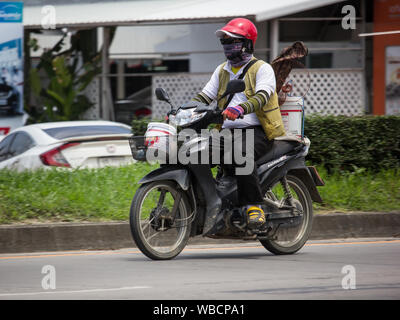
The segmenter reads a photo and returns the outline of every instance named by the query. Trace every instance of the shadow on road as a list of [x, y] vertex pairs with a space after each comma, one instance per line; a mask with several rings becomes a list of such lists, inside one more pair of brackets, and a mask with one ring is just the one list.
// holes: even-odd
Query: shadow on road
[[[275, 255], [267, 251], [262, 252], [210, 252], [205, 249], [196, 249], [192, 251], [192, 249], [187, 249], [175, 258], [171, 260], [164, 260], [158, 261], [162, 263], [177, 261], [188, 260], [249, 260], [261, 260], [259, 259], [271, 260], [271, 259], [275, 260], [284, 258], [286, 261], [288, 257], [298, 257], [304, 254], [300, 252], [292, 255]], [[124, 257], [124, 260], [131, 261], [153, 261], [144, 255], [140, 253], [130, 257]], [[155, 259], [154, 262], [158, 262]], [[203, 252], [198, 252], [201, 250]]]

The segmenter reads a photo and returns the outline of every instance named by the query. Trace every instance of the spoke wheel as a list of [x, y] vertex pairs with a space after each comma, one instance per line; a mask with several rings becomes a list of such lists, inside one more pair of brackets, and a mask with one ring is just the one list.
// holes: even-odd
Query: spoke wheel
[[[309, 191], [302, 181], [297, 177], [288, 175], [287, 180], [290, 192], [293, 198], [292, 204], [296, 207], [295, 213], [302, 215], [296, 219], [300, 219], [299, 223], [292, 227], [280, 227], [277, 229], [272, 231], [273, 236], [269, 239], [259, 240], [267, 250], [275, 254], [291, 254], [296, 252], [302, 248], [308, 239], [312, 229], [313, 215], [312, 200]], [[268, 190], [264, 190], [265, 197], [282, 204], [290, 204], [288, 201], [283, 188], [280, 182]], [[267, 214], [269, 209], [265, 206], [264, 210]]]
[[166, 181], [156, 181], [156, 182], [145, 184], [139, 187], [133, 199], [130, 212], [130, 226], [132, 235], [135, 242], [139, 249], [148, 257], [155, 260], [162, 260], [171, 259], [178, 255], [186, 245], [190, 234], [191, 211], [189, 203], [185, 194], [180, 190], [174, 182]]

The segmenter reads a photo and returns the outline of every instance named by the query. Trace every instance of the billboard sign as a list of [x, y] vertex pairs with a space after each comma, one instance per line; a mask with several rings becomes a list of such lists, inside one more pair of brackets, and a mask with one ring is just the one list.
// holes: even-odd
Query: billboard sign
[[4, 129], [0, 131], [0, 135], [6, 132], [5, 128], [12, 128], [7, 124], [12, 122], [14, 126], [18, 124], [23, 125], [24, 114], [23, 109], [23, 85], [24, 81], [23, 68], [23, 2], [0, 2], [0, 127]]

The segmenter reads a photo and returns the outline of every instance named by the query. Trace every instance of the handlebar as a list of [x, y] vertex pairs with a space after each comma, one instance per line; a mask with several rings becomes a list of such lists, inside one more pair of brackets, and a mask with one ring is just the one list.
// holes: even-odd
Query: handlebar
[[[214, 115], [216, 115], [217, 116], [222, 114], [223, 110], [219, 109], [215, 109], [215, 107], [205, 106], [207, 105], [203, 105], [198, 107], [194, 110], [197, 112], [203, 112], [212, 111]], [[240, 115], [239, 118], [242, 119], [245, 117], [242, 115]]]

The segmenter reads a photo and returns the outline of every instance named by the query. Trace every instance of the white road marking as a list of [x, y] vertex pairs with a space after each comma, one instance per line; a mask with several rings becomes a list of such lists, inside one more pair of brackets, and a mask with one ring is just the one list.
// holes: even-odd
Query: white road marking
[[117, 291], [128, 290], [143, 289], [147, 289], [152, 287], [146, 286], [134, 286], [132, 287], [108, 288], [98, 289], [96, 289], [76, 290], [64, 291], [45, 291], [37, 292], [15, 293], [6, 293], [0, 294], [0, 297], [21, 296], [33, 295], [50, 294], [60, 294], [81, 293], [89, 293], [102, 292]]

